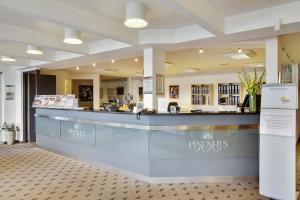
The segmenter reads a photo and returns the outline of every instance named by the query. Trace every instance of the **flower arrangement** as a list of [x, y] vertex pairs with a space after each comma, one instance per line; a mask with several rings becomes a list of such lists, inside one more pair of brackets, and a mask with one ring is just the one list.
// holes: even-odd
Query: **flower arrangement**
[[246, 90], [249, 96], [249, 107], [251, 112], [256, 112], [256, 95], [261, 93], [261, 90], [264, 78], [265, 78], [266, 73], [264, 70], [260, 76], [258, 76], [256, 68], [254, 66], [254, 77], [250, 77], [252, 76], [244, 70], [244, 68], [243, 67], [242, 72], [238, 72], [239, 78], [243, 86]]
[[19, 129], [14, 123], [8, 123], [4, 122], [0, 127], [1, 133], [3, 134], [4, 142], [8, 142], [6, 143], [10, 145], [14, 144], [16, 135], [16, 132], [20, 130]]
[[258, 76], [256, 68], [254, 66], [254, 77], [252, 78], [250, 74], [245, 71], [243, 67], [242, 72], [238, 72], [239, 77], [243, 86], [247, 91], [248, 94], [251, 95], [256, 95], [261, 93], [261, 89], [264, 78], [265, 78], [266, 73], [264, 70], [260, 76]]
[[19, 128], [13, 123], [9, 123], [5, 122], [0, 126], [2, 131], [4, 131], [15, 132], [19, 130]]

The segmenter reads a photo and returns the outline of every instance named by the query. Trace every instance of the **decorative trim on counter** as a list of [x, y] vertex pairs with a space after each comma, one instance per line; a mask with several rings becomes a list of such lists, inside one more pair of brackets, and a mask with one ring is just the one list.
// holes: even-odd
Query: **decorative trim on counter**
[[177, 131], [198, 130], [232, 130], [253, 129], [259, 129], [259, 125], [257, 124], [250, 124], [228, 125], [189, 125], [167, 126], [153, 126], [149, 125], [129, 124], [125, 123], [109, 122], [102, 122], [94, 120], [78, 119], [74, 118], [57, 116], [45, 115], [35, 114], [35, 117], [47, 118], [49, 119], [79, 123], [89, 124], [96, 125], [109, 126], [121, 128], [139, 129], [144, 130], [148, 130], [169, 131]]

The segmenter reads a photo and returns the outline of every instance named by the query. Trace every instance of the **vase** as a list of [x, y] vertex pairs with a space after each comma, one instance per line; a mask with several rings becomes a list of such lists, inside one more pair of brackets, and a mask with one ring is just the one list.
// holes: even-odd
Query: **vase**
[[257, 111], [256, 108], [257, 108], [256, 105], [256, 95], [249, 95], [249, 111], [252, 112], [256, 112]]
[[15, 131], [3, 131], [4, 138], [4, 142], [6, 141], [8, 145], [10, 145], [14, 144], [15, 140], [15, 135], [16, 135]]

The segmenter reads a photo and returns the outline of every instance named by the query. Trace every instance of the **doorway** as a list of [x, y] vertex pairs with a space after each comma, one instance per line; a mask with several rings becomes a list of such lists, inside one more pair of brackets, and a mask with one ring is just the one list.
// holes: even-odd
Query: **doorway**
[[35, 119], [35, 112], [36, 114], [35, 108], [32, 107], [32, 104], [36, 95], [56, 95], [56, 76], [54, 75], [41, 75], [39, 70], [35, 70], [35, 71], [24, 72], [23, 75], [23, 89], [24, 93], [23, 98], [23, 114], [24, 112], [23, 120], [24, 118], [23, 127], [24, 132], [23, 135], [23, 141], [26, 142], [36, 142]]

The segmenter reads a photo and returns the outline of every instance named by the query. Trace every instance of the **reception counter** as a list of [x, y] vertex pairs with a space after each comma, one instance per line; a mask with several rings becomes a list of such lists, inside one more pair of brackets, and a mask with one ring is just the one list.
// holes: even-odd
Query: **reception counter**
[[254, 178], [258, 176], [258, 164], [259, 114], [221, 113], [190, 113], [168, 114], [149, 114], [141, 115], [139, 121], [134, 113], [105, 113], [93, 111], [80, 111], [36, 108], [36, 124], [37, 144], [52, 150], [71, 155], [79, 159], [100, 163], [131, 174], [149, 182], [170, 182], [186, 180], [215, 181]]

